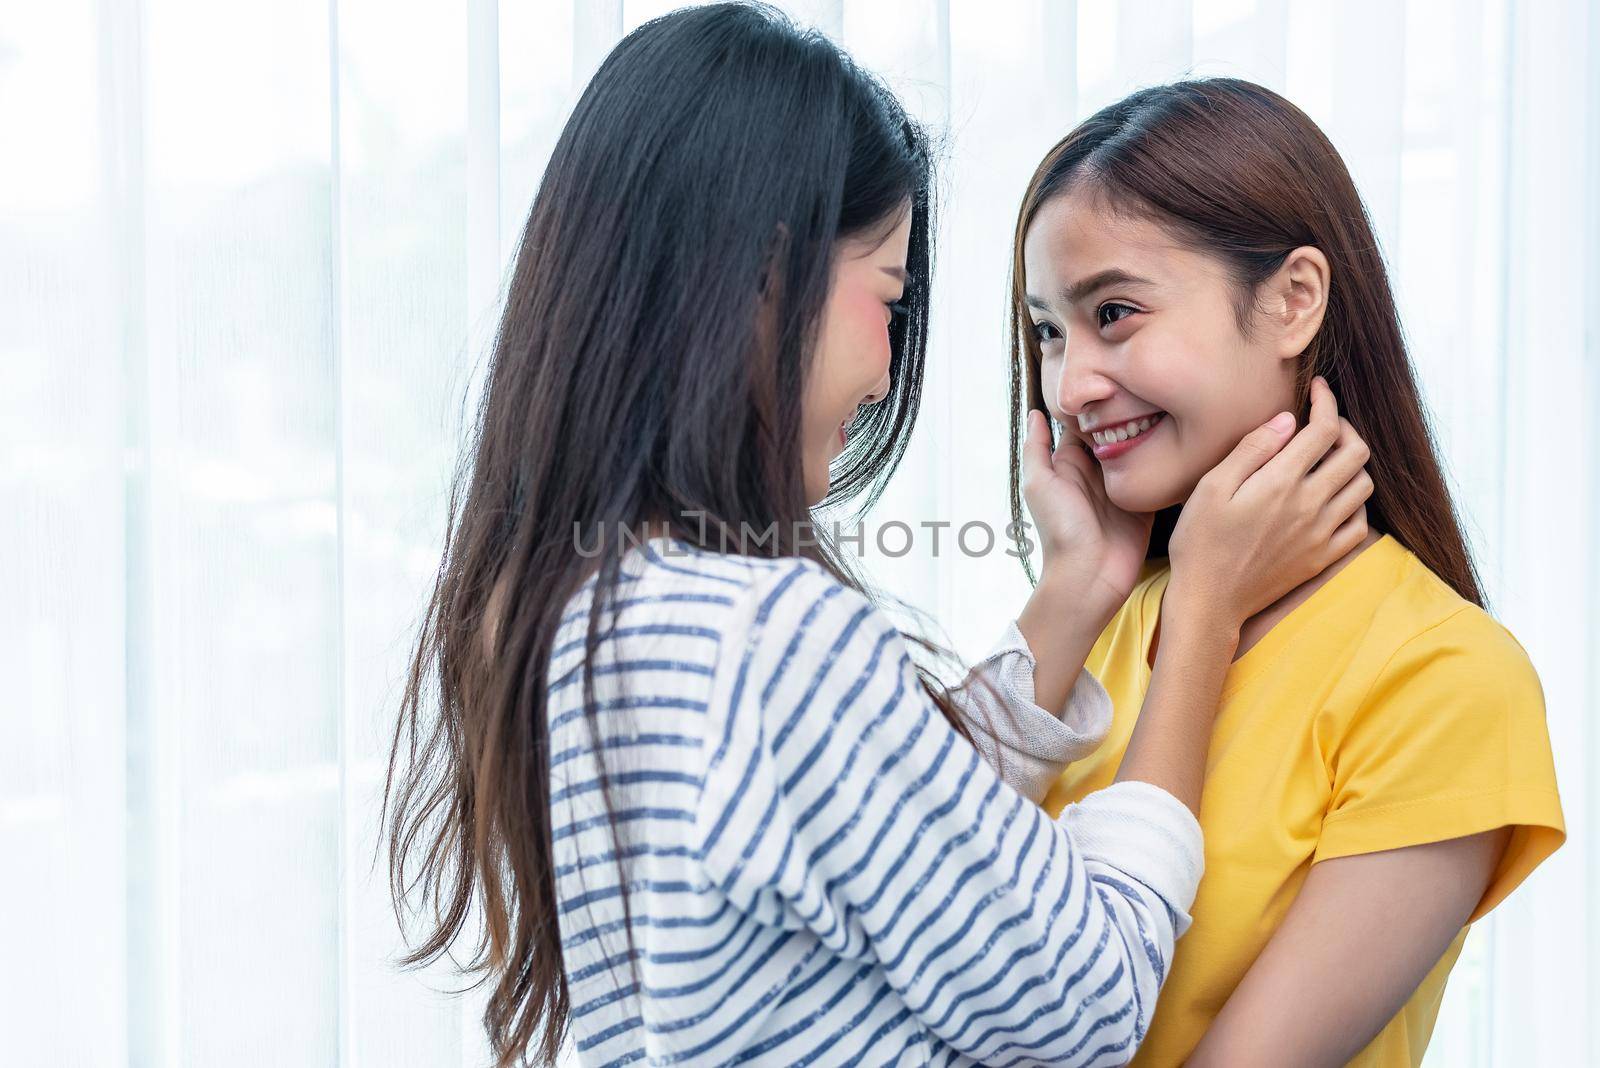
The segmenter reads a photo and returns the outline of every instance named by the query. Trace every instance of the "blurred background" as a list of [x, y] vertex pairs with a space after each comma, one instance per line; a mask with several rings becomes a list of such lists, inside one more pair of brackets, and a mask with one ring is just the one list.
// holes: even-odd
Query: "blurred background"
[[[578, 91], [618, 36], [677, 2], [565, 0], [0, 0], [0, 678], [0, 1061], [8, 1065], [482, 1065], [478, 1001], [450, 971], [397, 972], [399, 937], [373, 850], [384, 755], [413, 627], [438, 559], [448, 485], [518, 235], [549, 151]], [[1496, 614], [1524, 643], [1542, 676], [1570, 836], [1564, 848], [1474, 932], [1447, 990], [1430, 1065], [1600, 1065], [1600, 832], [1597, 828], [1600, 476], [1600, 10], [1579, 0], [818, 0], [780, 5], [839, 40], [947, 138], [930, 384], [914, 448], [875, 519], [1007, 522], [1003, 316], [1013, 215], [1032, 167], [1073, 122], [1135, 87], [1193, 73], [1244, 76], [1283, 92], [1317, 120], [1344, 154], [1376, 222], [1441, 444]], [[977, 560], [920, 538], [912, 555], [886, 560], [869, 542], [863, 565], [891, 591], [928, 610], [963, 655], [981, 654], [1027, 592], [1018, 562], [998, 552]]]

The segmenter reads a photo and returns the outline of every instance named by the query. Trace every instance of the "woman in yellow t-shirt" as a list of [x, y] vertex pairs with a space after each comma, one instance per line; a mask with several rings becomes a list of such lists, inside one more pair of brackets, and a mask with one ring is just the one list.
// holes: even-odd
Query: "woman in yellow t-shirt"
[[1201, 811], [1207, 872], [1137, 1065], [1418, 1066], [1467, 925], [1508, 895], [1565, 838], [1538, 680], [1522, 647], [1482, 609], [1482, 596], [1430, 439], [1378, 245], [1346, 167], [1318, 128], [1287, 100], [1251, 83], [1215, 78], [1142, 90], [1092, 116], [1050, 151], [1032, 179], [1019, 216], [1013, 272], [1013, 511], [1020, 520], [1017, 474], [1024, 416], [1037, 407], [1056, 419], [1064, 445], [1091, 452], [1111, 503], [1131, 514], [1157, 514], [1150, 543], [1124, 547], [1151, 560], [1092, 650], [1088, 665], [1110, 691], [1117, 715], [1098, 753], [1067, 770], [1045, 801], [1053, 813], [1112, 781], [1124, 756], [1160, 638], [1166, 532], [1201, 476], [1268, 415], [1286, 408], [1304, 413], [1313, 376], [1326, 378], [1354, 430], [1371, 446], [1370, 536], [1353, 552], [1242, 627], [1214, 726]]

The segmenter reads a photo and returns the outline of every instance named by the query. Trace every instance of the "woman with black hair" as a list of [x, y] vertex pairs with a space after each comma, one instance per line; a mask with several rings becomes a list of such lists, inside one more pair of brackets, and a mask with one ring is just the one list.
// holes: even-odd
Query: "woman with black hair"
[[[1287, 415], [1259, 428], [1208, 476], [1172, 538], [1173, 577], [1156, 677], [1120, 780], [1051, 820], [1034, 802], [1063, 764], [1097, 745], [1111, 716], [1104, 693], [1081, 666], [1139, 555], [1141, 518], [1113, 507], [1081, 450], [1050, 452], [1044, 427], [1031, 428], [1027, 494], [1044, 552], [1038, 586], [1003, 643], [963, 688], [949, 694], [913, 663], [904, 640], [809, 521], [812, 506], [877, 495], [902, 454], [916, 413], [928, 316], [932, 172], [925, 139], [894, 98], [829, 42], [760, 7], [732, 4], [685, 10], [644, 25], [620, 43], [585, 90], [553, 153], [522, 239], [479, 420], [396, 732], [387, 798], [395, 898], [403, 905], [419, 884], [433, 923], [410, 961], [438, 958], [482, 911], [476, 966], [492, 984], [485, 1022], [500, 1065], [553, 1057], [569, 1030], [580, 1059], [595, 1063], [1122, 1063], [1142, 1038], [1199, 877], [1201, 841], [1194, 817], [1210, 720], [1241, 621], [1344, 552], [1360, 494], [1328, 507], [1364, 463], [1326, 398], [1297, 437]], [[438, 715], [425, 715], [423, 693], [437, 687]]]

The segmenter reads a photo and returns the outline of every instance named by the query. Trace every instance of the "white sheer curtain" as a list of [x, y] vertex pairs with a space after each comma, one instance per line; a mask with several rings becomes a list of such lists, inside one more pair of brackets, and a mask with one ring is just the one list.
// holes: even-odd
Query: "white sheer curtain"
[[[405, 973], [374, 847], [383, 751], [412, 627], [437, 555], [447, 478], [510, 256], [543, 162], [579, 87], [620, 33], [677, 4], [612, 0], [51, 0], [0, 0], [0, 680], [0, 931], [0, 1062], [21, 1065], [475, 1065], [484, 1062], [475, 998], [439, 994], [461, 984], [447, 972]], [[1003, 291], [1013, 213], [1028, 172], [1073, 121], [1135, 86], [1192, 72], [1241, 74], [1282, 90], [1319, 120], [1351, 162], [1394, 268], [1409, 335], [1497, 614], [1519, 635], [1542, 673], [1571, 838], [1565, 848], [1475, 932], [1449, 988], [1430, 1062], [1506, 1066], [1600, 1063], [1600, 843], [1596, 827], [1600, 732], [1594, 724], [1600, 602], [1600, 337], [1600, 13], [1582, 0], [1083, 0], [816, 0], [788, 5], [894, 81], [921, 115], [949, 134], [933, 366], [919, 440], [878, 518], [1005, 522]], [[1024, 594], [1014, 559], [930, 553], [865, 561], [891, 588], [932, 611], [962, 652], [979, 652]]]

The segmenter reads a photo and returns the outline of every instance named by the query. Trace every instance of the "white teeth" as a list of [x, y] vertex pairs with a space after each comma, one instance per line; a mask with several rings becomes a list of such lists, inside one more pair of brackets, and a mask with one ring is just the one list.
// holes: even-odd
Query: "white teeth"
[[1091, 432], [1091, 438], [1096, 444], [1103, 446], [1126, 441], [1147, 431], [1159, 421], [1159, 415], [1135, 420], [1116, 428]]

